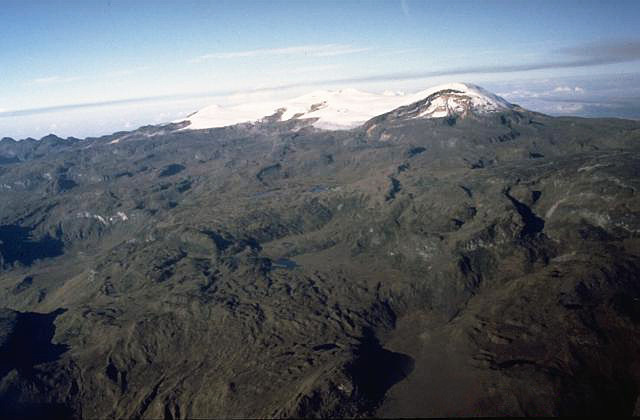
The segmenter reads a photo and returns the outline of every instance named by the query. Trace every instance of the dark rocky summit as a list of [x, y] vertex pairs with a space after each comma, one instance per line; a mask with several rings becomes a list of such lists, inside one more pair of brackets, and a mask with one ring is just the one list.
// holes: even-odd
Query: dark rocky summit
[[0, 305], [0, 401], [9, 416], [110, 418], [301, 417], [640, 414], [640, 122], [609, 119], [552, 118], [516, 107], [505, 112], [431, 119], [409, 118], [411, 107], [386, 114], [350, 131], [323, 131], [295, 122], [265, 122], [186, 132], [177, 124], [85, 139], [0, 140]]

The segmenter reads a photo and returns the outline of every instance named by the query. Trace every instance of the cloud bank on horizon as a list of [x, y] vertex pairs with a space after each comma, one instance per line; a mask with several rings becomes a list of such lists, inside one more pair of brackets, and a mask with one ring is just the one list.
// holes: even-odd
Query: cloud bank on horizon
[[473, 82], [527, 108], [552, 114], [640, 118], [640, 40], [634, 26], [640, 16], [640, 2], [622, 0], [613, 8], [599, 2], [539, 0], [515, 3], [462, 1], [458, 3], [409, 1], [317, 3], [281, 1], [267, 4], [260, 2], [160, 2], [142, 1], [131, 4], [120, 1], [21, 2], [9, 0], [0, 19], [0, 136], [39, 137], [48, 133], [80, 137], [173, 120], [212, 103], [288, 98], [319, 88], [331, 89], [349, 87], [378, 92], [386, 90], [418, 91], [442, 82], [459, 81]]

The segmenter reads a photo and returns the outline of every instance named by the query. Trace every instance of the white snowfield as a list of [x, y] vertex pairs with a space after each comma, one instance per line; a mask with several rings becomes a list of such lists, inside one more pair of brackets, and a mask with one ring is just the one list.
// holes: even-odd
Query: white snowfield
[[393, 110], [399, 107], [409, 105], [436, 94], [428, 105], [417, 117], [422, 118], [438, 118], [468, 111], [483, 113], [502, 111], [513, 107], [510, 103], [476, 85], [464, 83], [452, 83], [433, 87], [413, 94], [386, 92], [380, 94], [365, 92], [351, 88], [336, 90], [319, 90], [281, 103], [267, 102], [258, 102], [225, 107], [214, 105], [204, 108], [177, 122], [187, 121], [191, 123], [184, 129], [202, 129], [220, 127], [246, 122], [255, 122], [280, 112], [280, 121], [312, 118], [316, 120], [311, 124], [318, 128], [331, 130], [355, 128], [374, 117]]

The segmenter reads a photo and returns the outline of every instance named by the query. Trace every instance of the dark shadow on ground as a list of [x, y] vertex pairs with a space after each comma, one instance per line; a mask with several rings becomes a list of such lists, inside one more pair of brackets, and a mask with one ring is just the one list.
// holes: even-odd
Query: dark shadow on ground
[[35, 365], [55, 361], [69, 348], [65, 345], [51, 343], [55, 330], [54, 320], [61, 314], [65, 312], [65, 309], [59, 309], [47, 314], [28, 312], [18, 312], [6, 310], [0, 310], [0, 325], [4, 330], [0, 334], [4, 338], [0, 342], [0, 378], [4, 377], [9, 371], [15, 369], [22, 375], [30, 376]]
[[18, 262], [28, 266], [39, 259], [55, 257], [63, 254], [63, 244], [61, 240], [52, 237], [48, 234], [39, 239], [32, 238], [32, 228], [24, 227], [17, 225], [0, 225], [0, 266], [9, 265]]
[[357, 350], [357, 357], [347, 370], [353, 381], [359, 398], [365, 412], [372, 413], [379, 406], [388, 390], [394, 385], [405, 378], [414, 370], [414, 359], [408, 355], [387, 350], [382, 347], [372, 330], [366, 329]]
[[70, 407], [61, 402], [49, 401], [42, 394], [42, 383], [34, 366], [55, 361], [59, 359], [60, 355], [68, 350], [68, 346], [50, 342], [55, 334], [54, 319], [67, 310], [62, 309], [46, 314], [27, 312], [18, 312], [0, 308], [0, 381], [3, 385], [0, 395], [0, 417], [4, 418], [39, 419], [55, 419], [72, 418], [73, 412]]

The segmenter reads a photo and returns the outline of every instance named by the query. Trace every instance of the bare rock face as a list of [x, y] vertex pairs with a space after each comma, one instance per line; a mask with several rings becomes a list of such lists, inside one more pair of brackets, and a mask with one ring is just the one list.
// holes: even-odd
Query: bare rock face
[[637, 414], [640, 379], [640, 172], [640, 125], [633, 121], [554, 118], [509, 106], [484, 111], [469, 95], [454, 88], [375, 118], [350, 131], [321, 131], [295, 121], [264, 120], [258, 123], [203, 130], [184, 130], [184, 125], [153, 127], [88, 140], [1, 141], [2, 155], [17, 158], [0, 161], [0, 308], [0, 401], [12, 417], [156, 418], [231, 417], [414, 417], [419, 416]]

